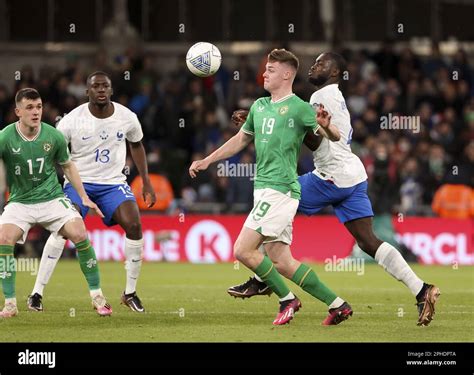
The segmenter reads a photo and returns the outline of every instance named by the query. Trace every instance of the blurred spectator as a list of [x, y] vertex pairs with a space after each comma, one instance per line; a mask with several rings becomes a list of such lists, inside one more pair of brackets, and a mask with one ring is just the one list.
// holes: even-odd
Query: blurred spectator
[[432, 210], [441, 217], [446, 218], [463, 219], [474, 218], [474, 189], [462, 184], [444, 184], [437, 190], [432, 203]]
[[410, 215], [415, 215], [419, 213], [422, 202], [423, 187], [418, 179], [419, 173], [419, 166], [416, 158], [408, 158], [402, 167], [400, 172], [401, 182], [400, 190], [401, 212]]
[[391, 171], [393, 168], [393, 161], [390, 159], [387, 145], [383, 143], [379, 143], [375, 145], [374, 156], [370, 176], [371, 177], [369, 185], [369, 196], [372, 202], [374, 213], [379, 214], [391, 213], [393, 206], [397, 200], [396, 188], [397, 186], [396, 176]]

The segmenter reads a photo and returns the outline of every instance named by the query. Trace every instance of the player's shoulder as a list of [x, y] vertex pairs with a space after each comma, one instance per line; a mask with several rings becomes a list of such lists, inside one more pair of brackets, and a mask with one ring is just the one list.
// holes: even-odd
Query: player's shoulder
[[78, 106], [72, 110], [67, 114], [62, 118], [64, 119], [68, 119], [73, 118], [84, 115], [88, 110], [88, 104], [87, 102]]
[[113, 116], [115, 117], [126, 118], [137, 118], [137, 115], [131, 110], [125, 106], [121, 104], [116, 102], [112, 102], [114, 107], [114, 112]]
[[304, 111], [311, 110], [312, 112], [312, 108], [311, 104], [301, 98], [295, 94], [290, 98], [288, 103], [293, 110], [300, 111]]
[[55, 135], [53, 136], [61, 135], [61, 137], [63, 137], [62, 133], [53, 126], [45, 122], [41, 122], [42, 131], [46, 132], [44, 133]]
[[307, 106], [310, 104], [304, 100], [297, 95], [295, 93], [290, 99], [291, 101], [297, 105], [303, 106]]
[[310, 99], [310, 103], [313, 105], [316, 104], [320, 104], [322, 100], [323, 101], [330, 99], [333, 99], [341, 95], [342, 95], [339, 89], [337, 84], [333, 84], [326, 86], [318, 90], [313, 93]]
[[69, 125], [71, 126], [76, 123], [77, 119], [79, 119], [83, 118], [88, 115], [88, 103], [85, 103], [78, 106], [65, 115], [62, 119], [58, 122], [57, 127], [60, 125], [62, 127]]
[[3, 145], [5, 141], [12, 138], [13, 134], [16, 130], [15, 129], [15, 122], [4, 127], [0, 132], [0, 139], [1, 145]]
[[0, 131], [0, 135], [5, 136], [3, 137], [8, 136], [11, 134], [16, 131], [16, 122], [15, 122], [6, 126]]
[[264, 96], [266, 97], [261, 97], [255, 100], [254, 104], [252, 105], [267, 105], [271, 103], [271, 96]]

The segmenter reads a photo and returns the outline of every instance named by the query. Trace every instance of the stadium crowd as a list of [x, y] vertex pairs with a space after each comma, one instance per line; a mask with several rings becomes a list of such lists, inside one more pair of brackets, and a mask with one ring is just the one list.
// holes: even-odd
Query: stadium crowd
[[[465, 51], [459, 50], [451, 56], [442, 56], [435, 46], [429, 56], [417, 56], [408, 47], [396, 53], [388, 43], [376, 52], [346, 50], [341, 52], [348, 62], [345, 81], [342, 89], [351, 115], [353, 128], [352, 149], [363, 161], [369, 176], [369, 193], [376, 214], [400, 212], [410, 215], [474, 216], [474, 73]], [[161, 75], [153, 56], [130, 49], [109, 64], [104, 53], [100, 51], [91, 66], [82, 66], [80, 58], [70, 58], [66, 67], [41, 66], [37, 71], [28, 65], [21, 67], [21, 79], [14, 82], [14, 89], [0, 85], [0, 128], [15, 121], [14, 96], [17, 89], [34, 86], [41, 93], [44, 104], [43, 121], [54, 125], [65, 114], [86, 100], [86, 76], [94, 70], [106, 70], [112, 77], [114, 93], [112, 99], [128, 107], [136, 113], [142, 123], [150, 173], [165, 177], [170, 183], [157, 186], [159, 203], [161, 189], [171, 188], [161, 194], [167, 202], [157, 206], [164, 212], [172, 213], [178, 210], [209, 211], [211, 207], [222, 207], [221, 212], [247, 212], [252, 204], [253, 182], [249, 176], [224, 176], [216, 165], [191, 180], [187, 172], [190, 162], [210, 153], [238, 131], [229, 121], [232, 110], [249, 107], [256, 98], [264, 96], [262, 74], [266, 54], [262, 53], [262, 64], [252, 64], [248, 56], [239, 56], [236, 66], [223, 65], [215, 76], [203, 79], [192, 76], [186, 68], [184, 58], [180, 57], [172, 74]], [[414, 116], [414, 125], [419, 118], [419, 127], [408, 129], [383, 128], [381, 118], [392, 119], [398, 116]], [[307, 66], [302, 65], [294, 89], [295, 93], [307, 101], [314, 90], [306, 79]], [[299, 166], [299, 174], [313, 170], [312, 153], [303, 146]], [[250, 147], [229, 161], [227, 166], [254, 162], [254, 150]], [[451, 198], [456, 200], [456, 212], [444, 209], [443, 205]], [[129, 184], [138, 174], [130, 160]], [[0, 189], [5, 190], [4, 174], [0, 172]], [[436, 197], [441, 186], [453, 188]], [[459, 195], [466, 197], [459, 203]]]

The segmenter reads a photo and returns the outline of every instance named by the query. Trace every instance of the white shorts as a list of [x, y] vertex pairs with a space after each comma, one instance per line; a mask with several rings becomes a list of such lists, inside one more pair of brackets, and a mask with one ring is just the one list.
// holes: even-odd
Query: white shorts
[[292, 241], [292, 224], [299, 204], [299, 200], [293, 198], [288, 194], [286, 195], [276, 190], [268, 188], [256, 189], [254, 192], [254, 206], [251, 212], [245, 221], [244, 226], [254, 230], [266, 237], [264, 243], [280, 241], [290, 245]]
[[62, 197], [50, 201], [34, 204], [26, 204], [15, 202], [11, 202], [5, 207], [4, 211], [0, 217], [0, 224], [14, 224], [23, 230], [23, 237], [17, 242], [21, 244], [25, 242], [30, 228], [35, 225], [39, 224], [52, 233], [56, 234], [68, 221], [78, 218], [82, 220], [81, 216], [74, 207], [68, 198]]

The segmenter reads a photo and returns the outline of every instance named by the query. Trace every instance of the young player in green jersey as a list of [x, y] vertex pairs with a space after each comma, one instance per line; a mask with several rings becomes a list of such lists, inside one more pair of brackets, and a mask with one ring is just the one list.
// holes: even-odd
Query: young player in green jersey
[[[239, 152], [251, 142], [255, 142], [257, 169], [254, 186], [254, 208], [250, 213], [234, 245], [234, 254], [236, 259], [255, 272], [272, 290], [280, 298], [280, 310], [272, 324], [279, 325], [288, 323], [301, 306], [300, 300], [288, 289], [276, 267], [277, 262], [285, 262], [276, 249], [292, 243], [292, 222], [298, 206], [300, 195], [300, 187], [297, 174], [297, 162], [300, 148], [306, 133], [317, 131], [319, 126], [315, 120], [315, 113], [312, 107], [292, 93], [292, 86], [299, 64], [295, 55], [283, 49], [276, 49], [269, 54], [264, 75], [264, 87], [272, 96], [255, 100], [246, 121], [240, 132], [222, 146], [203, 160], [194, 161], [188, 171], [193, 178], [201, 170], [205, 170], [212, 163], [229, 157]], [[291, 258], [291, 263], [279, 268], [287, 270], [286, 276], [312, 295], [324, 292], [329, 299], [338, 297], [322, 283], [311, 268]], [[257, 250], [263, 243], [267, 256]]]
[[0, 318], [9, 318], [18, 314], [15, 289], [16, 264], [13, 253], [15, 244], [24, 242], [31, 227], [37, 223], [53, 233], [59, 233], [70, 240], [76, 245], [80, 266], [89, 286], [93, 306], [101, 316], [111, 315], [112, 309], [101, 292], [99, 270], [94, 250], [89, 241], [84, 223], [80, 215], [65, 196], [58, 181], [55, 166], [56, 162], [61, 165], [65, 174], [79, 193], [85, 206], [93, 209], [102, 217], [102, 213], [86, 194], [75, 165], [70, 159], [66, 141], [63, 135], [53, 127], [41, 121], [42, 109], [42, 101], [38, 92], [31, 88], [25, 88], [18, 91], [15, 97], [15, 112], [20, 120], [5, 127], [0, 133], [0, 156], [3, 160], [7, 171], [7, 182], [10, 193], [9, 201], [0, 219], [0, 274], [6, 304], [0, 314]]

